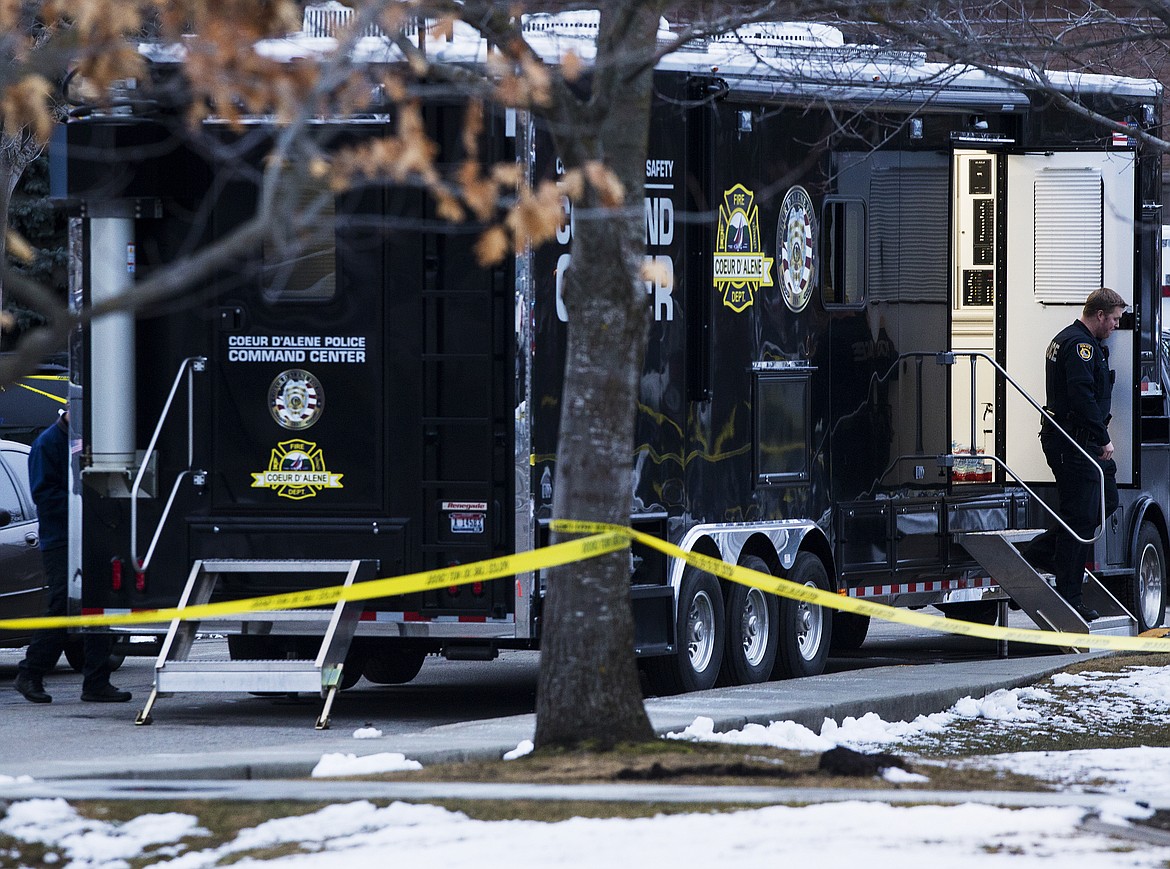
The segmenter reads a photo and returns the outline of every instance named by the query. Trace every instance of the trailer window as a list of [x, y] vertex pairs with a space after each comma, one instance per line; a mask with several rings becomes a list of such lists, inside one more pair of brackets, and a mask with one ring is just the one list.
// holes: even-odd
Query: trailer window
[[823, 255], [822, 299], [826, 307], [852, 307], [861, 305], [865, 298], [865, 209], [863, 200], [848, 200], [828, 198], [823, 207], [821, 248]]
[[331, 301], [336, 295], [336, 216], [335, 199], [323, 185], [307, 181], [297, 198], [296, 207], [299, 213], [311, 208], [315, 210], [314, 232], [298, 244], [281, 245], [266, 239], [262, 245], [262, 290], [264, 300], [270, 304], [321, 303]]
[[810, 369], [803, 369], [796, 371], [774, 371], [758, 372], [755, 379], [754, 424], [754, 452], [757, 483], [770, 484], [801, 482], [809, 480], [810, 404]]

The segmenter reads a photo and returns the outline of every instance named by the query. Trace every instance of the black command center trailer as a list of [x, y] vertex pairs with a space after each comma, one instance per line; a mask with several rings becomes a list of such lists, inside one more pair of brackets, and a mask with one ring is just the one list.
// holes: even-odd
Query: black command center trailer
[[[1018, 72], [1000, 76], [846, 43], [832, 27], [773, 24], [671, 53], [659, 65], [645, 181], [646, 304], [652, 311], [632, 452], [633, 526], [691, 550], [858, 598], [987, 622], [1004, 617], [1009, 596], [1045, 628], [1090, 630], [1014, 548], [1046, 523], [1055, 491], [1037, 439], [1045, 346], [1101, 284], [1117, 289], [1132, 305], [1109, 345], [1116, 378], [1111, 426], [1123, 502], [1096, 540], [1085, 598], [1103, 613], [1091, 630], [1128, 635], [1163, 621], [1170, 439], [1160, 327], [1160, 157], [1139, 134], [1160, 124], [1161, 88], [1155, 81], [1053, 73], [1051, 85], [1117, 124], [1093, 126]], [[558, 293], [575, 225], [569, 198], [556, 240], [497, 268], [479, 268], [471, 251], [478, 235], [444, 223], [420, 188], [378, 181], [339, 193], [324, 216], [333, 233], [292, 262], [262, 243], [181, 301], [93, 321], [74, 350], [73, 424], [82, 443], [73, 515], [81, 613], [112, 613], [242, 597], [462, 564], [541, 547], [551, 519], [566, 318]], [[95, 305], [243, 225], [256, 210], [259, 163], [277, 130], [267, 117], [189, 125], [183, 107], [159, 107], [142, 82], [132, 108], [85, 113], [64, 126], [53, 146], [55, 191], [73, 205], [86, 253], [78, 305]], [[212, 673], [184, 659], [193, 628], [171, 624], [156, 670], [156, 690], [306, 690], [412, 679], [427, 653], [475, 659], [540, 645], [542, 577], [528, 575], [305, 613], [248, 614], [218, 621], [234, 658]], [[718, 581], [675, 560], [637, 550], [631, 564], [638, 653], [660, 691], [819, 673], [831, 646], [857, 648], [868, 621]], [[527, 113], [490, 108], [479, 151], [489, 161], [515, 161], [532, 180], [561, 177], [547, 134]], [[395, 131], [395, 109], [316, 119], [314, 136], [325, 149]], [[437, 98], [421, 105], [426, 128], [447, 164], [462, 159], [463, 102]], [[560, 57], [579, 19], [533, 16], [527, 27], [536, 50]], [[436, 59], [482, 62], [483, 43], [457, 34], [428, 48]], [[396, 63], [390, 43], [367, 36], [355, 48], [358, 62]], [[166, 47], [146, 48], [156, 81], [174, 75]], [[296, 55], [307, 41], [294, 37], [257, 46], [274, 57]]]

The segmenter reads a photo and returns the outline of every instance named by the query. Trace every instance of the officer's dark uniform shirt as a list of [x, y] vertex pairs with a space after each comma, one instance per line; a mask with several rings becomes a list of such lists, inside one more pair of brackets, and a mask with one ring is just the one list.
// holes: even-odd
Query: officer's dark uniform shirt
[[1050, 343], [1046, 352], [1046, 392], [1048, 408], [1060, 425], [1081, 443], [1103, 446], [1111, 440], [1107, 427], [1111, 405], [1112, 377], [1108, 365], [1108, 352], [1078, 319], [1061, 331]]

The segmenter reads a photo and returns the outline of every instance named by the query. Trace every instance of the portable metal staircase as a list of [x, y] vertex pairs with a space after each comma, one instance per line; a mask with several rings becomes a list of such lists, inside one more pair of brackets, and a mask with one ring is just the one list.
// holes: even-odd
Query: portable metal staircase
[[[1019, 551], [1016, 545], [1031, 541], [1044, 531], [1027, 529], [952, 532], [952, 537], [985, 569], [1005, 593], [1042, 628], [1060, 632], [1131, 636], [1137, 634], [1137, 621], [1089, 571], [1085, 571], [1083, 583], [1083, 603], [1099, 613], [1099, 617], [1088, 624], [1054, 589], [1054, 576], [1036, 570]], [[999, 363], [986, 353], [971, 351], [939, 353], [936, 359], [940, 364], [954, 365], [957, 357], [968, 357], [971, 362], [971, 444], [975, 443], [976, 396], [975, 377], [975, 360], [981, 359], [987, 362], [1007, 386], [1011, 387], [1091, 462], [1091, 457]], [[1033, 498], [1066, 533], [1074, 533], [1061, 517], [996, 454], [983, 457], [999, 467]], [[1104, 475], [1098, 467], [1100, 515], [1105, 511]], [[953, 467], [956, 455], [939, 457], [943, 464]], [[1090, 539], [1076, 538], [1090, 544], [1097, 539], [1095, 535]]]
[[1040, 627], [1054, 631], [1103, 635], [1133, 636], [1137, 629], [1137, 621], [1087, 569], [1084, 576], [1083, 602], [1099, 613], [1099, 618], [1087, 623], [1053, 588], [1051, 574], [1038, 572], [1023, 556], [1015, 545], [1031, 540], [1042, 532], [1038, 530], [1003, 530], [999, 531], [957, 532], [954, 536], [1015, 602]]
[[[270, 692], [275, 693], [320, 692], [325, 701], [315, 728], [328, 729], [331, 707], [342, 682], [343, 667], [361, 610], [361, 603], [341, 599], [331, 608], [240, 612], [220, 620], [186, 620], [179, 616], [172, 620], [157, 659], [153, 689], [135, 724], [152, 724], [151, 710], [158, 697], [180, 692]], [[282, 560], [216, 559], [195, 561], [177, 608], [181, 610], [209, 602], [221, 577], [226, 574], [310, 574], [344, 577], [338, 584], [345, 586], [375, 578], [375, 562], [368, 560]], [[227, 624], [246, 634], [276, 634], [321, 635], [321, 642], [315, 658], [304, 660], [190, 660], [196, 632], [220, 629]], [[324, 582], [314, 587], [326, 587], [335, 583]]]

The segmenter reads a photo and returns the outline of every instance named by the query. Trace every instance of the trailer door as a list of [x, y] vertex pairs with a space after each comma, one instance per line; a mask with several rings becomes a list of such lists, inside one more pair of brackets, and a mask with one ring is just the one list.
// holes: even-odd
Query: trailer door
[[[1135, 153], [1127, 151], [1034, 153], [1008, 156], [1006, 187], [1006, 304], [1002, 312], [1006, 367], [1012, 377], [1041, 405], [1045, 397], [1043, 353], [1056, 332], [1078, 317], [1089, 292], [1103, 285], [1115, 289], [1132, 305], [1137, 297], [1134, 263], [1135, 227]], [[1110, 430], [1116, 450], [1118, 484], [1134, 483], [1139, 428], [1134, 418], [1137, 351], [1134, 317], [1127, 317], [1107, 343], [1115, 379]], [[1009, 386], [1006, 397], [1006, 460], [1017, 476], [1027, 482], [1052, 481], [1038, 438], [1039, 414]]]

